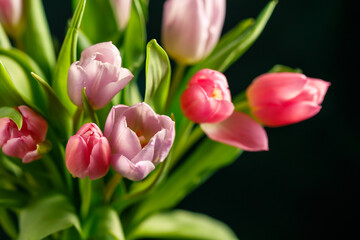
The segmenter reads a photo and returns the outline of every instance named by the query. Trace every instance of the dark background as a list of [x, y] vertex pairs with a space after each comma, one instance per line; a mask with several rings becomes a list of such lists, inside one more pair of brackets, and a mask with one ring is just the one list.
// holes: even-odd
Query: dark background
[[[321, 112], [312, 119], [287, 127], [266, 129], [269, 137], [270, 152], [244, 153], [233, 165], [221, 170], [202, 186], [186, 198], [178, 207], [207, 214], [228, 224], [242, 240], [269, 239], [344, 239], [359, 237], [359, 158], [359, 133], [358, 118], [354, 116], [359, 110], [359, 83], [357, 59], [359, 54], [358, 21], [359, 11], [350, 1], [340, 0], [280, 0], [270, 21], [264, 32], [247, 53], [226, 72], [233, 95], [245, 89], [255, 77], [267, 71], [275, 64], [282, 64], [303, 69], [304, 73], [311, 77], [319, 78], [332, 82], [325, 100]], [[232, 28], [242, 19], [256, 16], [268, 1], [264, 0], [228, 0], [224, 32]], [[71, 16], [70, 1], [44, 1], [52, 33], [62, 42], [67, 19]], [[149, 30], [148, 37], [160, 40], [160, 31], [163, 0], [150, 0]]]

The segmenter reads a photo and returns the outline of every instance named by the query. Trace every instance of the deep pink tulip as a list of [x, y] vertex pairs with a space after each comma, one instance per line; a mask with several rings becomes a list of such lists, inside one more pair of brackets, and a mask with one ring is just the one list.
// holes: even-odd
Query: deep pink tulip
[[41, 158], [41, 157], [37, 151], [37, 145], [42, 143], [46, 137], [48, 126], [47, 122], [39, 115], [26, 106], [22, 105], [15, 109], [20, 112], [23, 119], [23, 123], [22, 127], [19, 132], [16, 124], [8, 118], [0, 118], [0, 146], [4, 154], [13, 157], [21, 158], [24, 164], [35, 160]]
[[66, 148], [66, 154], [65, 159], [67, 168], [72, 175], [81, 178], [85, 178], [87, 175], [92, 180], [105, 176], [110, 166], [110, 161], [111, 155], [110, 146], [108, 140], [103, 135], [103, 134], [97, 125], [93, 123], [87, 123], [82, 126], [75, 135], [71, 136], [68, 141]]
[[205, 58], [213, 49], [217, 43], [221, 34], [222, 29], [225, 17], [226, 1], [224, 0], [167, 0], [164, 5], [162, 25], [162, 42], [167, 53], [174, 59], [179, 62], [186, 64], [193, 64]]
[[217, 71], [209, 69], [203, 69], [196, 73], [190, 80], [187, 88], [183, 93], [180, 101], [182, 110], [185, 116], [194, 122], [199, 123], [214, 123], [222, 121], [231, 115], [234, 109], [234, 106], [231, 101], [231, 96], [226, 77], [221, 73]]
[[138, 181], [144, 179], [155, 167], [155, 165], [163, 161], [167, 156], [174, 141], [175, 133], [174, 122], [168, 116], [156, 114], [148, 104], [144, 103], [139, 103], [130, 107], [125, 105], [118, 105], [113, 107], [110, 112], [106, 121], [104, 133], [109, 140], [112, 152], [112, 166], [118, 173], [131, 180]]
[[0, 0], [0, 23], [9, 31], [14, 28], [18, 26], [21, 19], [22, 14], [23, 2], [22, 0]]
[[85, 91], [90, 103], [94, 109], [99, 109], [104, 107], [120, 90], [124, 88], [127, 83], [132, 79], [133, 75], [128, 69], [121, 67], [121, 59], [119, 50], [110, 42], [104, 42], [89, 47], [82, 52], [80, 61], [74, 62], [70, 67], [68, 74], [68, 93], [70, 98], [74, 104], [80, 107], [82, 106], [82, 100], [81, 95], [83, 87], [87, 87]]
[[317, 114], [321, 108], [320, 104], [322, 103], [330, 83], [319, 79], [309, 78], [302, 74], [296, 73], [267, 73], [256, 78], [252, 83], [247, 90], [247, 95], [250, 107], [254, 116], [263, 124], [267, 126], [276, 127], [287, 125], [299, 122], [309, 118]]
[[114, 9], [115, 15], [118, 25], [119, 29], [122, 30], [126, 27], [130, 16], [131, 10], [131, 6], [132, 0], [112, 0], [113, 7]]
[[203, 130], [210, 139], [224, 143], [247, 151], [264, 151], [268, 150], [268, 140], [267, 135], [263, 127], [249, 116], [243, 113], [238, 112], [234, 112], [231, 116], [225, 120], [221, 122], [213, 124], [207, 123], [200, 125]]

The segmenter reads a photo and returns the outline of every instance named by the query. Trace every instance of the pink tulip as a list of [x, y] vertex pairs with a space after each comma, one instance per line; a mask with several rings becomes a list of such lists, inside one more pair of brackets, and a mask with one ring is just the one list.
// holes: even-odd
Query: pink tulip
[[238, 112], [234, 112], [231, 116], [225, 120], [221, 122], [213, 124], [207, 123], [200, 125], [203, 130], [210, 139], [224, 143], [247, 151], [264, 151], [268, 150], [268, 140], [267, 135], [263, 127], [255, 121], [249, 116], [243, 113]]
[[225, 17], [226, 1], [222, 0], [167, 0], [164, 5], [162, 29], [162, 42], [168, 54], [177, 61], [186, 64], [193, 64], [205, 58], [213, 49], [217, 43], [221, 34], [222, 29]]
[[132, 0], [112, 0], [113, 7], [115, 12], [115, 16], [118, 24], [119, 29], [122, 30], [126, 27], [130, 16], [131, 10], [131, 6]]
[[168, 116], [156, 114], [146, 103], [139, 103], [130, 107], [125, 105], [118, 105], [113, 107], [110, 112], [106, 121], [104, 133], [108, 138], [111, 146], [112, 154], [111, 162], [113, 167], [118, 173], [131, 180], [138, 181], [144, 179], [155, 167], [155, 165], [163, 161], [167, 156], [174, 141], [175, 133], [174, 122]]
[[110, 161], [111, 155], [110, 146], [108, 140], [103, 135], [101, 131], [97, 125], [93, 123], [87, 123], [82, 126], [75, 135], [71, 136], [68, 141], [66, 148], [66, 154], [65, 159], [67, 168], [72, 175], [81, 178], [85, 178], [87, 175], [92, 180], [105, 176], [110, 166]]
[[187, 88], [183, 93], [180, 101], [182, 110], [185, 116], [194, 122], [199, 123], [214, 123], [222, 121], [231, 115], [234, 109], [234, 106], [231, 101], [231, 96], [226, 77], [221, 73], [217, 71], [209, 69], [203, 69], [198, 72], [191, 78]]
[[121, 67], [121, 59], [119, 50], [110, 42], [104, 42], [89, 47], [82, 52], [80, 61], [74, 62], [70, 67], [68, 74], [68, 94], [73, 103], [79, 107], [82, 107], [82, 102], [81, 93], [84, 87], [87, 88], [85, 92], [90, 103], [94, 109], [99, 109], [104, 107], [120, 90], [124, 88], [127, 83], [132, 79], [133, 75], [128, 69]]
[[21, 21], [23, 3], [22, 0], [0, 0], [0, 23], [8, 30], [15, 28], [19, 25], [20, 19]]
[[46, 121], [39, 115], [26, 106], [22, 105], [21, 106], [14, 108], [21, 113], [23, 119], [23, 123], [22, 127], [19, 132], [17, 125], [13, 121], [8, 118], [0, 118], [0, 146], [4, 154], [13, 157], [21, 158], [23, 163], [28, 163], [33, 161], [42, 157], [38, 154], [37, 148], [38, 144], [40, 144], [45, 140], [47, 132], [48, 126]]
[[309, 78], [302, 74], [296, 73], [267, 73], [256, 78], [252, 83], [247, 90], [247, 95], [250, 107], [254, 116], [263, 124], [267, 126], [276, 127], [287, 125], [299, 122], [309, 118], [317, 114], [321, 108], [320, 104], [322, 103], [330, 83], [319, 79]]

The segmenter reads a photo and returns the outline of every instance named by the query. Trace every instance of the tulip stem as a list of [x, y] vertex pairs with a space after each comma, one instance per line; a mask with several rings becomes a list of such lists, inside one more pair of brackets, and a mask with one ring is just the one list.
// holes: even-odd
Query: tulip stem
[[167, 100], [166, 107], [166, 111], [168, 110], [173, 100], [178, 89], [180, 83], [184, 74], [186, 67], [186, 65], [178, 63], [177, 63], [175, 67], [174, 74], [172, 75], [172, 79], [170, 88]]
[[111, 179], [108, 183], [105, 188], [105, 201], [108, 202], [109, 202], [116, 188], [121, 181], [122, 181], [123, 177], [121, 175], [116, 173]]
[[80, 184], [81, 198], [81, 205], [80, 212], [83, 219], [85, 219], [88, 213], [90, 207], [91, 199], [91, 181], [89, 177], [88, 176], [83, 179], [80, 179], [79, 184]]

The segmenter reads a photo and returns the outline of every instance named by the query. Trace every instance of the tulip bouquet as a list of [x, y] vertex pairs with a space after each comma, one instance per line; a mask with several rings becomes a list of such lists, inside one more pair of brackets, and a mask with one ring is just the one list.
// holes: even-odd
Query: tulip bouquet
[[238, 239], [231, 229], [219, 221], [202, 214], [172, 209], [188, 194], [221, 168], [234, 162], [243, 151], [268, 151], [268, 139], [264, 127], [279, 127], [308, 119], [319, 112], [329, 84], [323, 80], [306, 77], [300, 70], [278, 65], [255, 79], [248, 88], [232, 98], [226, 76], [222, 72], [243, 55], [261, 33], [277, 4], [275, 0], [270, 1], [256, 19], [245, 19], [221, 37], [226, 5], [226, 0], [166, 0], [164, 4], [161, 45], [155, 40], [146, 41], [146, 22], [148, 18], [148, 0], [73, 0], [74, 12], [67, 28], [66, 36], [58, 48], [51, 37], [41, 0], [0, 0], [0, 238], [26, 240], [49, 239], [142, 239], [146, 238], [179, 239]]

